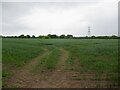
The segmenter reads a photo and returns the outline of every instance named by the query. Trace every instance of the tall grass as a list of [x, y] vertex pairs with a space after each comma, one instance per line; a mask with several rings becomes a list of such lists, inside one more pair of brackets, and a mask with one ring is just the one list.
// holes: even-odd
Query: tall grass
[[60, 50], [57, 48], [52, 48], [43, 59], [42, 57], [42, 60], [39, 60], [39, 62], [34, 69], [34, 71], [35, 71], [39, 72], [40, 70], [40, 72], [44, 70], [51, 70], [55, 69], [56, 66], [59, 60], [60, 54]]
[[28, 40], [30, 39], [3, 39], [2, 44], [2, 56], [3, 72], [3, 77], [6, 77], [11, 75], [11, 69], [18, 68], [19, 68], [24, 65], [35, 57], [39, 55], [40, 54], [42, 54], [43, 50], [39, 44], [38, 45], [39, 41], [38, 39], [36, 44], [35, 42], [37, 41], [33, 39]]
[[8, 64], [6, 65], [18, 67], [23, 65], [28, 61], [35, 57], [39, 54], [41, 53], [42, 55], [43, 50], [39, 44], [38, 46], [35, 42], [34, 44], [34, 40], [30, 40], [20, 39], [21, 40], [17, 39], [3, 39], [3, 41], [2, 46], [3, 44], [2, 51], [3, 49], [2, 53], [3, 59], [2, 57], [3, 61], [3, 64]]
[[117, 72], [118, 60], [118, 44], [117, 40], [104, 40], [100, 41], [94, 40], [88, 40], [86, 44], [86, 41], [83, 41], [83, 43], [78, 43], [80, 44], [73, 43], [75, 44], [68, 46], [70, 47], [66, 47], [66, 49], [70, 51], [70, 55], [68, 56], [70, 56], [68, 60], [68, 63], [76, 65], [78, 62], [82, 67], [75, 68], [77, 69], [75, 70], [79, 70], [79, 71], [83, 69], [83, 70], [87, 71], [91, 70], [89, 71], [106, 72]]
[[[65, 48], [70, 52], [69, 58], [66, 63], [66, 67], [68, 70], [72, 70], [77, 71], [81, 73], [94, 73], [99, 76], [98, 80], [100, 80], [100, 77], [104, 74], [106, 74], [106, 78], [113, 81], [113, 84], [111, 85], [117, 85], [118, 81], [118, 41], [116, 40], [108, 40], [105, 39], [101, 40], [87, 40], [79, 41], [76, 43], [72, 44]], [[94, 78], [96, 78], [95, 76]]]
[[59, 48], [65, 48], [69, 53], [69, 57], [65, 64], [67, 70], [72, 70], [77, 71], [82, 73], [91, 72], [101, 75], [101, 74], [106, 73], [106, 75], [110, 76], [110, 80], [117, 81], [118, 74], [118, 40], [116, 39], [3, 39], [3, 44], [2, 42], [3, 48], [2, 46], [3, 65], [8, 68], [9, 66], [16, 67], [20, 67], [31, 60], [38, 55], [43, 53], [43, 48], [48, 48], [50, 52], [46, 55], [46, 57], [41, 60], [40, 61], [37, 66], [36, 68], [39, 70], [44, 70], [49, 69], [51, 70], [55, 68], [59, 59], [59, 55], [61, 54]]

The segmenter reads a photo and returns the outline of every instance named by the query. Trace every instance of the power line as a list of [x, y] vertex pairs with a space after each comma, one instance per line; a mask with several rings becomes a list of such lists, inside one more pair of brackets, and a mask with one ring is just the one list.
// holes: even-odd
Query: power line
[[92, 36], [91, 35], [91, 30], [90, 32], [91, 29], [89, 25], [88, 27], [88, 37]]

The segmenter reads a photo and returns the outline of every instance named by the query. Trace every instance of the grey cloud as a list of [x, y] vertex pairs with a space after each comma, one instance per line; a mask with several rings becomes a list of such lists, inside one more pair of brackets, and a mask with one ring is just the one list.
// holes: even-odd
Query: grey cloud
[[[105, 6], [105, 3], [99, 3], [99, 0], [98, 0], [95, 2], [89, 2], [86, 0], [86, 4], [85, 2], [78, 3], [74, 2], [50, 2], [52, 3], [46, 2], [34, 2], [36, 3], [30, 2], [3, 2], [2, 8], [2, 12], [3, 18], [2, 16], [3, 22], [2, 20], [3, 26], [3, 35], [18, 35], [23, 33], [32, 35], [35, 34], [35, 35], [52, 33], [59, 34], [59, 35], [64, 33], [67, 34], [72, 34], [77, 36], [82, 35], [87, 35], [87, 28], [90, 23], [91, 27], [91, 31], [93, 35], [109, 35], [116, 34], [117, 36], [117, 11], [116, 13], [117, 9], [116, 5], [114, 8], [111, 2], [109, 6]], [[98, 5], [100, 4], [101, 6]], [[56, 19], [58, 20], [53, 20]], [[59, 25], [56, 24], [58, 23]], [[60, 23], [59, 21], [60, 19]], [[72, 21], [73, 19], [73, 23]]]

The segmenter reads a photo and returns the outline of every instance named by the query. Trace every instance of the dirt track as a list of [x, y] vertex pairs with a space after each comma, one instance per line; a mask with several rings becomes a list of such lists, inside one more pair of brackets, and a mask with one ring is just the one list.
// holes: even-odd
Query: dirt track
[[[96, 82], [97, 81], [92, 81], [88, 79], [89, 80], [81, 80], [73, 79], [73, 77], [76, 77], [80, 75], [80, 73], [72, 71], [65, 71], [65, 62], [67, 59], [69, 55], [69, 52], [62, 48], [60, 49], [62, 54], [61, 55], [59, 59], [59, 61], [57, 65], [56, 64], [56, 69], [52, 71], [47, 71], [40, 73], [35, 74], [30, 71], [32, 71], [34, 66], [38, 63], [38, 61], [44, 57], [48, 54], [49, 54], [50, 51], [47, 49], [45, 49], [45, 52], [41, 55], [40, 55], [32, 60], [27, 64], [18, 71], [13, 71], [13, 77], [12, 77], [6, 81], [7, 88], [8, 87], [13, 87], [17, 88], [15, 87], [26, 88], [83, 88], [92, 87], [96, 87]], [[103, 83], [103, 86], [106, 86], [106, 81], [101, 81], [97, 82], [98, 83]], [[86, 76], [86, 77], [90, 77], [88, 73]], [[93, 75], [92, 76], [93, 78]]]

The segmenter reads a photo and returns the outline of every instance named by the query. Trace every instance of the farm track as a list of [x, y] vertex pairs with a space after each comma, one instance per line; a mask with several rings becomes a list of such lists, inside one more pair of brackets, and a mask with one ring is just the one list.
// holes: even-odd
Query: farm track
[[35, 81], [34, 80], [34, 76], [31, 72], [33, 68], [33, 66], [35, 66], [38, 62], [38, 61], [44, 57], [49, 53], [48, 49], [44, 49], [44, 52], [41, 56], [41, 54], [32, 60], [27, 64], [24, 66], [19, 70], [14, 70], [12, 71], [13, 75], [10, 79], [7, 80], [5, 84], [8, 86], [6, 87], [14, 87], [12, 88], [16, 87], [14, 88], [18, 87], [22, 87], [26, 86], [26, 84], [30, 86], [31, 82]]
[[[67, 79], [68, 72], [65, 71], [65, 63], [68, 58], [69, 54], [69, 52], [62, 48], [60, 48], [61, 54], [58, 62], [54, 71], [50, 72], [46, 72], [44, 73], [48, 75], [44, 75], [48, 77], [44, 77], [46, 78], [46, 81], [44, 83], [46, 84], [44, 84], [39, 87], [46, 88], [44, 87], [53, 88], [64, 88], [69, 87], [68, 78]], [[36, 85], [34, 86], [38, 88], [39, 85]]]
[[90, 80], [90, 76], [92, 78], [95, 76], [92, 74], [85, 74], [84, 76], [88, 78], [87, 80], [83, 80], [83, 79], [81, 80], [73, 79], [76, 78], [81, 75], [83, 75], [78, 72], [72, 71], [66, 71], [65, 68], [65, 63], [69, 56], [69, 52], [64, 49], [65, 48], [60, 48], [61, 54], [55, 69], [51, 71], [46, 71], [48, 70], [41, 72], [43, 73], [34, 73], [30, 71], [32, 71], [34, 66], [36, 66], [39, 60], [40, 60], [50, 53], [51, 52], [47, 49], [45, 49], [45, 52], [41, 55], [40, 55], [32, 60], [19, 71], [16, 71], [12, 73], [15, 75], [8, 80], [7, 81], [7, 87], [13, 87], [17, 88], [15, 87], [24, 88], [83, 88], [92, 87], [96, 87], [96, 84], [99, 83], [104, 87], [107, 86], [107, 82], [105, 81], [98, 81]]

